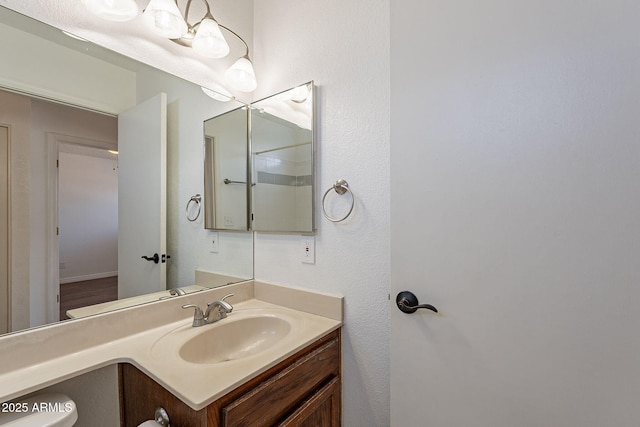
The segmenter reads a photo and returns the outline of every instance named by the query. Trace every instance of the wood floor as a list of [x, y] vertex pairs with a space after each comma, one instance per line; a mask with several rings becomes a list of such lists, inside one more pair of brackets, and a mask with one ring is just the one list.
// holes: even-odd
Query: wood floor
[[116, 300], [118, 296], [118, 276], [104, 278], [70, 283], [60, 284], [60, 320], [68, 319], [65, 312], [68, 310], [95, 304]]

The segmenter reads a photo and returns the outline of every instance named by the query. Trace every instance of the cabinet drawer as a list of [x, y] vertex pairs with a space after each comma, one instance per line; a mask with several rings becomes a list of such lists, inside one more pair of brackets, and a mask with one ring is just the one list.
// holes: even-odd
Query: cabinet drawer
[[222, 408], [223, 427], [231, 427], [272, 425], [298, 405], [330, 377], [339, 375], [339, 364], [340, 352], [338, 339], [333, 339], [297, 361], [255, 388]]
[[340, 378], [334, 377], [330, 382], [304, 402], [291, 416], [278, 425], [278, 427], [316, 427], [321, 426], [336, 427], [340, 426], [341, 419], [340, 418], [341, 411], [340, 410]]

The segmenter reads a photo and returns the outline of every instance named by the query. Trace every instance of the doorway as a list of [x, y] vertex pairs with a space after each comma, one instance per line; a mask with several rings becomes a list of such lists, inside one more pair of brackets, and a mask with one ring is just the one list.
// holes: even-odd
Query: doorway
[[52, 287], [49, 300], [49, 312], [56, 316], [49, 321], [65, 320], [66, 310], [117, 299], [117, 156], [108, 152], [117, 148], [111, 143], [49, 132], [47, 136], [50, 162], [48, 198], [49, 202], [48, 223], [51, 230], [48, 243], [49, 261], [49, 282]]
[[118, 294], [117, 254], [118, 250], [118, 171], [117, 154], [104, 149], [77, 144], [59, 143], [58, 148], [58, 211], [59, 245], [60, 320], [65, 320], [67, 310], [115, 300]]

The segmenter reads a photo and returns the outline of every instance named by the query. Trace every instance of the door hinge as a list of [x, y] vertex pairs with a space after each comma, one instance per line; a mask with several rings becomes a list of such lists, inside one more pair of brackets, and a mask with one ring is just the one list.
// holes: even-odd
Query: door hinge
[[57, 159], [56, 162], [56, 167], [59, 168], [59, 159]]
[[59, 304], [60, 300], [60, 296], [58, 293], [57, 297], [57, 301]]
[[56, 236], [59, 236], [59, 227], [56, 227]]

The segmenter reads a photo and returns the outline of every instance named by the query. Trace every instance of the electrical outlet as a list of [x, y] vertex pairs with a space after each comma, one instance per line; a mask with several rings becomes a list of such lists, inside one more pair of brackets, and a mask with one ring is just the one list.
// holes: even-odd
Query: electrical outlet
[[315, 236], [301, 236], [301, 262], [311, 264], [315, 264]]
[[208, 234], [211, 242], [210, 251], [212, 253], [218, 253], [219, 249], [219, 233], [217, 232], [212, 232]]
[[66, 269], [66, 262], [60, 262], [59, 264], [59, 268], [60, 270], [65, 269]]

